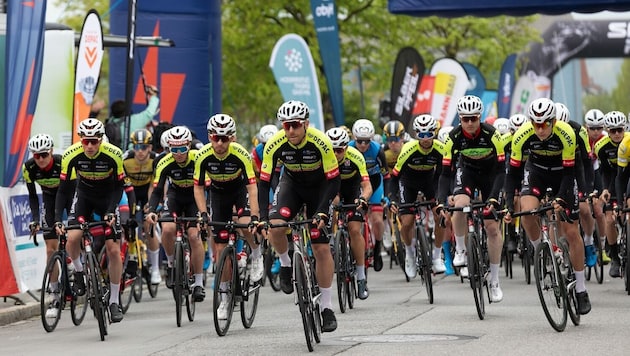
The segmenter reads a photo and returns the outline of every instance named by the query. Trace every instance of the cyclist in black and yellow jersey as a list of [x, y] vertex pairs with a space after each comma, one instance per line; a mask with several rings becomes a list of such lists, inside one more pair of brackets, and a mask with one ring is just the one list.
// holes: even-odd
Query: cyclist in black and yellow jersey
[[[624, 201], [623, 196], [626, 191], [627, 177], [626, 167], [628, 166], [626, 146], [628, 143], [627, 138], [630, 137], [630, 133], [626, 133], [627, 119], [624, 113], [617, 111], [611, 111], [604, 115], [605, 127], [609, 134], [603, 137], [595, 143], [595, 154], [599, 161], [602, 181], [602, 191], [600, 195], [600, 200], [615, 207], [622, 207]], [[609, 271], [609, 275], [614, 278], [621, 277], [620, 268], [620, 264], [617, 241], [617, 235], [616, 220], [613, 211], [608, 210], [604, 213], [605, 219], [605, 234], [608, 244], [608, 253], [611, 259], [611, 265]]]
[[[162, 217], [171, 217], [173, 213], [180, 217], [196, 217], [198, 212], [194, 197], [194, 169], [197, 150], [191, 150], [192, 135], [189, 129], [183, 126], [175, 126], [168, 131], [167, 141], [169, 146], [169, 153], [162, 158], [157, 165], [153, 182], [153, 190], [149, 199], [148, 213], [146, 219], [154, 225], [157, 221], [156, 210], [164, 195], [165, 186], [168, 180], [169, 186], [163, 204]], [[203, 276], [204, 248], [196, 224], [190, 223], [187, 227], [187, 234], [191, 250], [191, 260], [195, 281], [193, 285], [193, 297], [197, 303], [205, 300], [205, 291], [203, 285]], [[175, 241], [176, 226], [175, 222], [165, 222], [160, 224], [162, 229], [162, 244], [168, 261], [166, 283], [168, 289], [173, 287], [173, 268]]]
[[[405, 246], [406, 255], [405, 262], [405, 272], [409, 278], [414, 278], [417, 272], [416, 263], [416, 251], [412, 240], [415, 221], [415, 210], [411, 208], [404, 208], [397, 210], [397, 202], [404, 203], [416, 202], [418, 194], [422, 192], [426, 200], [435, 200], [435, 191], [441, 171], [443, 157], [445, 153], [445, 145], [436, 139], [437, 129], [437, 121], [432, 115], [422, 114], [413, 119], [413, 128], [418, 139], [408, 142], [403, 146], [392, 173], [392, 178], [390, 191], [392, 201], [391, 208], [400, 215], [401, 225], [400, 233]], [[446, 268], [441, 256], [441, 250], [444, 237], [444, 230], [439, 224], [435, 228], [435, 239], [432, 251], [432, 271], [437, 274], [445, 272]]]
[[[261, 220], [276, 223], [288, 222], [297, 215], [304, 203], [306, 207], [306, 212], [319, 225], [311, 231], [312, 247], [316, 262], [316, 274], [321, 294], [321, 304], [323, 324], [322, 331], [329, 332], [336, 330], [337, 324], [332, 305], [332, 283], [334, 271], [333, 260], [327, 235], [320, 230], [329, 220], [331, 203], [339, 190], [340, 180], [338, 164], [330, 141], [324, 133], [317, 129], [309, 126], [309, 108], [304, 102], [291, 100], [282, 104], [276, 114], [283, 128], [266, 143], [263, 155], [263, 162], [261, 168], [259, 192], [268, 192], [278, 159], [283, 161], [284, 168], [275, 192], [275, 197], [269, 210], [269, 194], [258, 194]], [[288, 244], [285, 228], [275, 228], [270, 230], [270, 241], [279, 256], [281, 264], [280, 275], [281, 289], [288, 294], [293, 293], [291, 262], [288, 252]]]
[[[505, 181], [508, 211], [505, 217], [506, 222], [511, 222], [511, 214], [514, 210], [513, 201], [515, 187], [523, 179], [520, 200], [521, 210], [525, 211], [539, 208], [541, 199], [546, 193], [547, 189], [551, 187], [554, 207], [558, 211], [566, 210], [572, 222], [561, 221], [560, 225], [566, 236], [569, 244], [571, 261], [575, 271], [578, 312], [587, 315], [591, 307], [585, 284], [584, 267], [584, 245], [579, 233], [578, 220], [579, 212], [575, 168], [575, 153], [577, 146], [575, 132], [569, 124], [557, 120], [555, 103], [548, 98], [535, 99], [529, 106], [528, 113], [530, 120], [514, 133], [508, 174]], [[526, 215], [521, 217], [521, 223], [534, 248], [539, 244], [541, 234], [538, 215]], [[527, 162], [523, 162], [523, 153], [529, 151]]]
[[[207, 126], [208, 135], [210, 142], [199, 151], [195, 159], [194, 182], [194, 196], [201, 216], [204, 221], [208, 221], [209, 214], [213, 221], [226, 222], [232, 220], [232, 212], [236, 211], [240, 223], [251, 223], [256, 226], [259, 220], [258, 197], [257, 184], [251, 156], [245, 148], [234, 140], [236, 132], [235, 122], [231, 116], [224, 114], [217, 114], [210, 117]], [[264, 263], [259, 244], [256, 244], [251, 231], [243, 230], [242, 232], [251, 249], [251, 279], [255, 282], [260, 280], [264, 273]], [[218, 259], [227, 243], [227, 234], [222, 233], [224, 228], [213, 225], [214, 251]], [[227, 319], [228, 303], [233, 303], [232, 300], [222, 299], [217, 312], [218, 319]], [[219, 286], [219, 290], [225, 290], [229, 287], [227, 282], [231, 277], [229, 272], [223, 275]], [[210, 181], [210, 214], [207, 209], [205, 190], [208, 176]], [[222, 298], [227, 298], [227, 293], [221, 293]]]
[[387, 123], [383, 128], [383, 132], [385, 136], [385, 142], [386, 148], [384, 152], [385, 156], [386, 165], [389, 172], [391, 174], [397, 161], [397, 159], [401, 151], [402, 147], [405, 143], [404, 139], [405, 129], [404, 125], [400, 121], [396, 120], [392, 120]]
[[367, 171], [366, 163], [361, 153], [355, 148], [348, 146], [350, 139], [347, 131], [341, 128], [332, 128], [325, 133], [332, 142], [333, 150], [338, 162], [341, 180], [339, 195], [339, 200], [347, 204], [353, 203], [357, 204], [357, 208], [347, 212], [348, 216], [348, 223], [347, 228], [350, 238], [351, 250], [356, 263], [356, 272], [358, 289], [357, 294], [360, 299], [367, 299], [369, 295], [365, 270], [365, 241], [361, 232], [361, 228], [365, 218], [365, 214], [368, 210], [368, 202], [372, 193], [372, 189]]
[[[149, 193], [154, 174], [154, 162], [156, 154], [152, 150], [153, 135], [146, 129], [139, 129], [132, 133], [130, 139], [132, 144], [132, 148], [123, 154], [123, 163], [126, 175], [133, 186], [135, 191], [137, 211], [130, 214], [134, 217], [139, 213], [143, 216], [148, 210]], [[161, 278], [159, 266], [159, 243], [158, 239], [145, 234], [147, 247], [147, 253], [151, 268], [151, 284], [157, 284], [161, 283]], [[149, 222], [145, 220], [143, 228], [145, 232], [149, 231]], [[129, 261], [128, 266], [134, 261]], [[131, 271], [131, 275], [135, 274]]]
[[[102, 122], [92, 118], [81, 121], [78, 126], [77, 132], [81, 140], [67, 148], [62, 157], [60, 182], [56, 197], [55, 210], [55, 225], [58, 234], [64, 234], [65, 230], [62, 223], [62, 213], [68, 202], [72, 200], [72, 206], [68, 218], [68, 225], [78, 224], [79, 217], [89, 221], [95, 212], [109, 222], [114, 231], [106, 235], [105, 245], [108, 257], [108, 265], [110, 280], [110, 293], [109, 306], [112, 322], [120, 322], [123, 316], [119, 301], [120, 281], [122, 274], [122, 264], [119, 241], [120, 236], [119, 229], [115, 227], [116, 222], [120, 220], [118, 204], [122, 197], [125, 177], [122, 159], [122, 151], [117, 147], [103, 140], [105, 130]], [[75, 292], [79, 295], [85, 294], [85, 282], [83, 272], [83, 265], [80, 258], [82, 230], [72, 230], [67, 233], [67, 250], [75, 268]], [[70, 178], [74, 170], [78, 178], [75, 191], [75, 184]]]
[[[469, 205], [471, 200], [475, 197], [475, 189], [480, 193], [480, 198], [484, 199], [491, 208], [497, 209], [499, 196], [504, 180], [505, 172], [503, 140], [498, 132], [492, 125], [480, 122], [483, 106], [480, 97], [469, 95], [458, 99], [457, 108], [461, 124], [451, 131], [445, 143], [446, 152], [443, 158], [443, 167], [439, 182], [438, 202], [445, 204], [452, 181], [453, 173], [455, 178], [453, 189], [454, 207], [463, 207]], [[492, 302], [499, 302], [504, 298], [499, 282], [499, 270], [503, 243], [498, 224], [494, 219], [490, 218], [485, 222], [485, 227], [488, 237], [488, 248], [490, 264], [490, 297]], [[456, 266], [467, 266], [467, 258], [465, 239], [467, 228], [465, 214], [459, 210], [453, 213], [452, 221], [456, 244], [456, 251], [452, 262]], [[456, 153], [459, 157], [456, 163], [452, 158]], [[462, 274], [467, 274], [466, 268]]]

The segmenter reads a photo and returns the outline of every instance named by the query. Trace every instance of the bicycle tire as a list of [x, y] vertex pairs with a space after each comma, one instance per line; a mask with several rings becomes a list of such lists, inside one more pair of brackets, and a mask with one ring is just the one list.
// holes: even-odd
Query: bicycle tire
[[[51, 257], [47, 263], [42, 282], [42, 287], [40, 293], [40, 314], [43, 327], [48, 332], [54, 331], [59, 322], [65, 299], [65, 290], [66, 284], [63, 279], [64, 279], [62, 269], [65, 268], [65, 261], [61, 260], [64, 258], [60, 252], [55, 252]], [[57, 312], [54, 318], [48, 318], [46, 314], [50, 306], [56, 297], [58, 304]], [[55, 293], [51, 290], [50, 284], [55, 282], [58, 283], [58, 291]], [[52, 276], [55, 270], [58, 271], [58, 276], [55, 281]], [[53, 295], [58, 294], [57, 296]]]
[[480, 250], [480, 245], [476, 233], [469, 233], [467, 240], [468, 262], [469, 283], [472, 289], [476, 308], [478, 316], [482, 321], [485, 317], [485, 304], [483, 292], [484, 288], [484, 277], [482, 274], [482, 253]]
[[[225, 336], [229, 328], [232, 318], [235, 296], [237, 273], [234, 271], [237, 269], [235, 252], [234, 247], [227, 245], [224, 249], [216, 264], [216, 268], [213, 287], [213, 312], [214, 326], [218, 336]], [[223, 320], [219, 320], [217, 313], [219, 307], [222, 299], [227, 300], [228, 302], [228, 306], [227, 319]], [[224, 271], [230, 271], [231, 277], [227, 283], [227, 287], [225, 291], [220, 291], [221, 277], [224, 273]]]
[[281, 290], [279, 273], [273, 273], [272, 268], [274, 264], [279, 259], [274, 249], [270, 245], [265, 252], [265, 266], [266, 274], [269, 280], [272, 289], [277, 292]]
[[[349, 281], [347, 291], [348, 299], [347, 297], [348, 303], [348, 308], [353, 310], [355, 300], [358, 296], [358, 291], [356, 273], [356, 263], [350, 247], [348, 250], [348, 263], [351, 268]], [[367, 273], [366, 278], [367, 280]], [[349, 246], [349, 244], [346, 245]]]
[[550, 241], [542, 241], [536, 248], [535, 252], [534, 267], [534, 272], [535, 280], [540, 301], [545, 315], [548, 321], [554, 330], [561, 332], [566, 328], [568, 311], [566, 301], [566, 292], [561, 281], [563, 277], [560, 272], [558, 264], [553, 252]]
[[421, 280], [425, 287], [429, 303], [433, 305], [434, 299], [432, 280], [432, 251], [430, 247], [428, 238], [423, 228], [419, 227], [416, 227], [417, 254], [418, 264], [420, 271]]
[[174, 269], [173, 273], [174, 275], [173, 296], [175, 301], [176, 311], [176, 323], [178, 327], [181, 327], [182, 313], [183, 302], [183, 298], [184, 274], [185, 276], [184, 267], [184, 259], [183, 242], [175, 242], [175, 250]]
[[622, 234], [620, 249], [620, 258], [622, 261], [623, 274], [625, 289], [628, 295], [630, 295], [630, 270], [629, 266], [630, 262], [630, 248], [628, 238], [628, 234], [630, 231], [630, 219], [626, 219], [625, 228]]
[[598, 284], [602, 284], [604, 279], [604, 271], [603, 254], [603, 250], [601, 242], [599, 240], [599, 235], [596, 229], [595, 231], [594, 238], [595, 240], [597, 252], [597, 263], [595, 267], [595, 274], [596, 280]]
[[[191, 261], [188, 259], [184, 259], [184, 270], [186, 273], [186, 277], [184, 280], [184, 284], [183, 288], [187, 315], [189, 322], [193, 322], [194, 320], [196, 309], [196, 302], [193, 296], [193, 289], [191, 286], [195, 283], [194, 275], [192, 270]], [[190, 246], [186, 243], [184, 245], [185, 255], [191, 256]]]
[[580, 324], [580, 315], [578, 312], [578, 307], [577, 298], [575, 290], [575, 280], [573, 267], [571, 263], [569, 252], [569, 244], [565, 237], [560, 237], [558, 245], [563, 253], [561, 271], [563, 276], [563, 280], [565, 284], [565, 289], [567, 292], [567, 311], [571, 321], [576, 326]]
[[310, 284], [309, 293], [311, 297], [310, 301], [311, 311], [310, 315], [313, 335], [314, 340], [318, 343], [322, 342], [321, 341], [322, 327], [322, 321], [320, 305], [321, 294], [319, 293], [319, 289], [316, 276], [316, 261], [313, 255], [309, 257], [310, 263]]
[[[252, 327], [256, 315], [259, 298], [259, 293], [262, 286], [261, 282], [252, 282], [249, 268], [246, 269], [245, 278], [239, 281], [241, 284], [241, 291], [242, 297], [240, 303], [240, 314], [242, 323], [245, 329]], [[248, 250], [248, 263], [251, 267], [251, 254]]]
[[143, 264], [143, 269], [142, 273], [147, 286], [148, 291], [151, 298], [156, 298], [158, 292], [159, 286], [159, 284], [155, 284], [151, 283], [151, 276], [150, 267], [146, 265]]
[[[138, 272], [136, 269], [136, 276], [127, 276], [125, 272], [126, 268], [126, 264], [128, 264], [130, 260], [130, 257], [128, 249], [127, 250], [124, 257], [123, 264], [123, 271], [120, 282], [120, 287], [119, 300], [123, 314], [126, 314], [131, 304], [131, 302], [134, 297], [134, 290], [136, 282], [139, 278], [138, 276]], [[105, 250], [104, 248], [102, 254]]]
[[524, 273], [526, 284], [530, 285], [532, 281], [531, 275], [532, 277], [531, 271], [533, 263], [533, 246], [530, 242], [523, 228], [520, 232], [521, 238], [521, 254], [522, 262], [524, 270]]
[[396, 245], [395, 250], [396, 248], [395, 257], [397, 262], [402, 272], [405, 277], [406, 282], [410, 282], [410, 278], [407, 275], [405, 271], [405, 254], [404, 245], [401, 237], [400, 232], [396, 227], [395, 232], [395, 243]]
[[348, 254], [346, 238], [342, 230], [338, 230], [335, 235], [334, 240], [334, 264], [336, 272], [336, 280], [338, 300], [341, 313], [345, 313], [348, 302], [348, 280], [350, 276], [348, 275], [346, 266], [347, 252]]
[[87, 269], [87, 274], [86, 293], [91, 293], [89, 298], [96, 318], [98, 322], [100, 338], [103, 342], [107, 333], [107, 307], [104, 299], [105, 295], [103, 289], [103, 285], [100, 279], [101, 274], [99, 264], [96, 255], [92, 252], [86, 253]]
[[296, 300], [298, 305], [302, 320], [307, 347], [310, 353], [314, 350], [314, 333], [311, 314], [312, 314], [312, 308], [311, 301], [312, 301], [307, 284], [307, 278], [303, 258], [299, 251], [294, 252], [293, 264], [294, 288], [296, 292]]
[[76, 296], [71, 302], [71, 309], [70, 307], [72, 321], [75, 326], [80, 326], [87, 312], [88, 304], [86, 295], [81, 296]]

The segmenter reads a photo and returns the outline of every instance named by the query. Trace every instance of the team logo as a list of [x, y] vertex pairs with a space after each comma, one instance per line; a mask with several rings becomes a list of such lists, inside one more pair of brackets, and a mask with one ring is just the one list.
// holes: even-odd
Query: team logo
[[290, 72], [297, 72], [301, 69], [302, 69], [303, 64], [303, 59], [302, 55], [297, 49], [293, 48], [293, 49], [289, 50], [285, 56], [284, 57], [285, 62], [285, 66], [289, 71]]

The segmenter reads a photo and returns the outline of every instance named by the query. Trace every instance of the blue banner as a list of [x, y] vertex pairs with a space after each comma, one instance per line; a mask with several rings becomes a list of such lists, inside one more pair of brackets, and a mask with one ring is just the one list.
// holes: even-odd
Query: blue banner
[[6, 113], [6, 118], [3, 129], [3, 153], [4, 160], [3, 183], [3, 187], [13, 187], [21, 176], [21, 166], [25, 157], [40, 84], [43, 59], [46, 1], [30, 1], [8, 0], [7, 24], [6, 71]]
[[512, 96], [516, 82], [515, 77], [515, 70], [517, 55], [515, 54], [510, 54], [506, 59], [503, 64], [501, 69], [498, 87], [497, 109], [498, 117], [509, 118], [510, 116], [510, 111]]
[[310, 110], [310, 122], [317, 128], [323, 131], [325, 130], [319, 85], [314, 64], [310, 50], [303, 38], [296, 34], [287, 34], [280, 38], [273, 48], [269, 64], [277, 84], [285, 101], [292, 100], [299, 100], [307, 104]]
[[486, 88], [486, 81], [483, 75], [476, 66], [472, 64], [467, 62], [463, 62], [462, 64], [468, 76], [469, 81], [469, 85], [466, 92], [466, 95], [474, 95], [478, 97], [482, 96]]
[[314, 20], [315, 29], [317, 34], [320, 52], [327, 84], [328, 91], [333, 111], [333, 116], [336, 126], [345, 125], [343, 96], [339, 36], [336, 7], [334, 0], [311, 0], [311, 7]]
[[484, 107], [484, 112], [482, 116], [484, 120], [489, 117], [493, 117], [497, 118], [497, 108], [496, 104], [497, 98], [497, 91], [491, 90], [486, 90], [481, 97]]

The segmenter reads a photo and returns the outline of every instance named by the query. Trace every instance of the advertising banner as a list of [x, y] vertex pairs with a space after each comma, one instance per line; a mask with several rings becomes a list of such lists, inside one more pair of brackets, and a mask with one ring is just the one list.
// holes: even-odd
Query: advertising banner
[[497, 103], [498, 117], [506, 118], [510, 118], [510, 105], [515, 85], [515, 78], [516, 54], [512, 54], [507, 57], [502, 66], [499, 79], [498, 88], [498, 96]]
[[512, 97], [510, 115], [513, 115], [518, 113], [527, 114], [527, 110], [530, 103], [536, 99], [545, 97], [549, 99], [551, 91], [551, 82], [546, 76], [537, 76], [532, 70], [523, 75], [521, 76], [516, 83]]
[[433, 90], [435, 82], [435, 78], [429, 75], [424, 75], [422, 78], [421, 83], [418, 89], [416, 96], [415, 104], [412, 112], [412, 116], [414, 117], [421, 114], [426, 114], [431, 112], [431, 106], [433, 95]]
[[449, 58], [438, 59], [431, 67], [430, 74], [435, 77], [435, 81], [431, 111], [432, 116], [441, 122], [442, 126], [452, 126], [456, 111], [457, 100], [465, 94], [469, 84], [468, 76], [463, 66], [456, 60]]
[[398, 53], [394, 65], [391, 92], [391, 120], [397, 120], [403, 123], [403, 124], [411, 134], [411, 118], [413, 107], [415, 104], [416, 95], [425, 71], [425, 67], [423, 59], [416, 49], [409, 47], [404, 47]]
[[476, 66], [472, 64], [467, 62], [463, 62], [462, 64], [468, 76], [469, 81], [469, 85], [466, 91], [465, 95], [474, 95], [480, 97], [482, 96], [486, 88], [486, 81], [483, 75]]
[[313, 126], [325, 132], [320, 90], [314, 64], [310, 50], [308, 46], [302, 37], [296, 34], [286, 34], [278, 40], [273, 48], [269, 64], [277, 84], [285, 101], [292, 100], [298, 100], [307, 104], [310, 110], [310, 121]]

